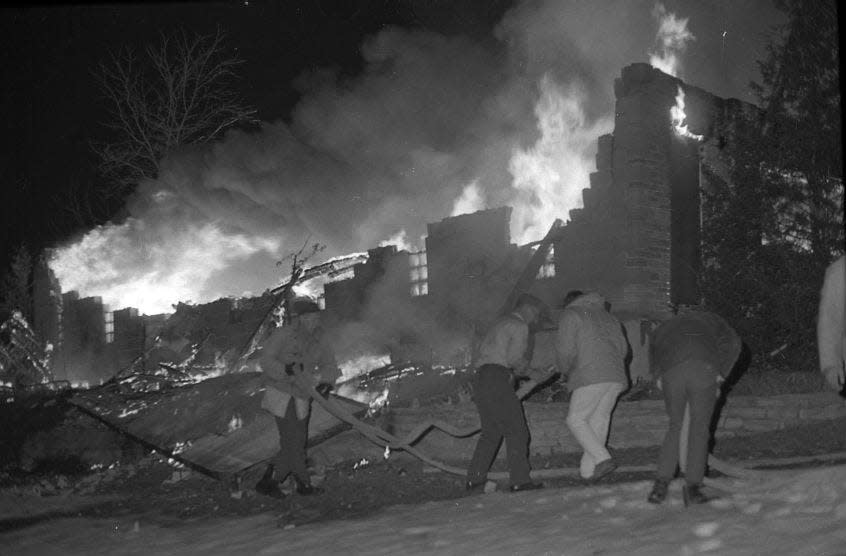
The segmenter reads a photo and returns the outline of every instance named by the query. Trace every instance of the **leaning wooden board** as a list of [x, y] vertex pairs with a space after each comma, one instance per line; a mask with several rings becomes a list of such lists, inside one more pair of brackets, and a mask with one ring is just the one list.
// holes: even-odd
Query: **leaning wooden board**
[[[279, 450], [279, 438], [274, 418], [260, 408], [262, 387], [259, 373], [238, 373], [208, 379], [192, 385], [150, 392], [135, 392], [115, 384], [78, 393], [71, 399], [71, 403], [116, 428], [192, 466], [219, 477], [235, 474], [270, 459]], [[309, 446], [314, 445], [349, 427], [327, 412], [318, 404], [313, 404], [309, 430]], [[367, 405], [332, 394], [334, 399], [359, 416], [365, 413]]]

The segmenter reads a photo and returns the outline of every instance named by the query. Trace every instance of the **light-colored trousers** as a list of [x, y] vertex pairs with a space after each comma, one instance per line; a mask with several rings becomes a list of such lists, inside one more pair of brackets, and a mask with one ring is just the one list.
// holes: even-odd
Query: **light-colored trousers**
[[592, 478], [596, 464], [611, 457], [606, 447], [612, 411], [619, 396], [624, 389], [624, 384], [617, 382], [605, 382], [576, 388], [571, 395], [568, 414], [566, 422], [569, 429], [584, 451], [580, 465], [580, 474], [582, 478]]

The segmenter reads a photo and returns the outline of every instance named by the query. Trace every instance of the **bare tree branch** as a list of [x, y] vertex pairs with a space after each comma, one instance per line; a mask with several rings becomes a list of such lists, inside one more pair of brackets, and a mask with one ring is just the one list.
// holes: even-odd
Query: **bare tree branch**
[[219, 30], [215, 34], [190, 36], [183, 31], [171, 36], [162, 35], [159, 44], [148, 46], [140, 59], [131, 48], [111, 53], [108, 60], [100, 64], [95, 73], [109, 110], [109, 118], [103, 124], [114, 133], [114, 140], [92, 146], [98, 157], [100, 173], [111, 182], [119, 193], [125, 193], [143, 179], [156, 178], [162, 158], [184, 145], [206, 143], [217, 139], [228, 129], [241, 124], [256, 123], [256, 110], [243, 102], [234, 88], [237, 67], [242, 61], [225, 50], [225, 33]]

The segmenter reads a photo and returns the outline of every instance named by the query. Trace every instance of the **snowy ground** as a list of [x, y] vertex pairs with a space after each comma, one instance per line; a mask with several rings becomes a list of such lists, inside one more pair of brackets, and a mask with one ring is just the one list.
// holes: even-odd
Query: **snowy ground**
[[786, 555], [846, 555], [846, 465], [797, 471], [770, 471], [763, 482], [734, 484], [734, 492], [706, 505], [685, 509], [681, 503], [680, 484], [674, 482], [668, 502], [656, 507], [644, 501], [651, 484], [644, 482], [566, 489], [548, 489], [517, 494], [495, 493], [411, 506], [398, 506], [366, 519], [324, 522], [279, 530], [273, 515], [244, 518], [162, 524], [138, 515], [105, 520], [72, 518], [51, 520], [0, 535], [2, 554], [204, 554], [564, 554], [568, 555], [623, 554], [633, 556], [713, 554]]

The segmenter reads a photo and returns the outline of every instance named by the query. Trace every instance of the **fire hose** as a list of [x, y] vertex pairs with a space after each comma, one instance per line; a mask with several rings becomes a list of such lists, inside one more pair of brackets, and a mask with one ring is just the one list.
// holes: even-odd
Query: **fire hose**
[[[320, 394], [314, 385], [309, 383], [302, 375], [296, 374], [292, 377], [303, 388], [311, 392], [315, 401], [328, 412], [340, 420], [350, 425], [367, 439], [381, 447], [385, 447], [391, 450], [402, 450], [414, 456], [429, 465], [448, 473], [462, 476], [466, 476], [466, 469], [453, 466], [434, 459], [413, 446], [419, 439], [433, 429], [438, 429], [453, 437], [462, 438], [472, 436], [480, 431], [480, 425], [461, 429], [439, 420], [430, 420], [419, 425], [402, 439], [378, 427], [365, 423], [358, 419], [348, 410], [330, 398]], [[760, 480], [765, 472], [747, 469], [724, 461], [709, 454], [708, 463], [714, 469], [727, 476], [741, 479]], [[548, 479], [574, 475], [579, 472], [576, 468], [549, 468], [530, 472], [535, 479], [544, 478]], [[528, 381], [516, 391], [517, 398], [524, 399], [538, 384], [533, 381]], [[503, 480], [508, 478], [507, 472], [490, 472], [487, 478], [495, 480]], [[617, 468], [621, 471], [650, 471], [655, 470], [650, 466]], [[716, 488], [727, 488], [721, 482], [705, 478], [706, 484]], [[687, 426], [682, 429], [682, 439], [686, 438]]]

